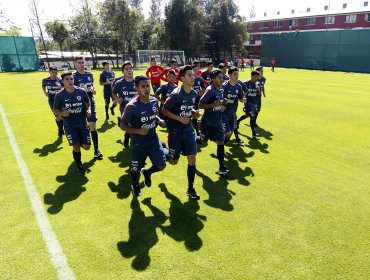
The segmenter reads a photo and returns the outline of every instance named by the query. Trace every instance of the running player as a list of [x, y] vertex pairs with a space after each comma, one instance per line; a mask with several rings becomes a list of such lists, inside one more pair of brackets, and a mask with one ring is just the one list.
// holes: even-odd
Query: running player
[[193, 70], [196, 76], [197, 78], [197, 76], [201, 77], [202, 75], [202, 71], [200, 69], [200, 62], [198, 60], [194, 60], [193, 65]]
[[179, 74], [183, 83], [183, 85], [174, 90], [166, 101], [163, 107], [163, 115], [167, 117], [168, 121], [168, 125], [167, 125], [169, 132], [168, 138], [169, 152], [169, 162], [174, 165], [177, 164], [181, 153], [185, 156], [187, 156], [188, 164], [187, 172], [188, 182], [188, 188], [185, 194], [194, 199], [199, 199], [200, 197], [196, 192], [194, 188], [194, 180], [196, 172], [196, 156], [197, 150], [194, 132], [190, 121], [193, 115], [199, 117], [199, 111], [194, 111], [194, 106], [197, 94], [193, 88], [195, 77], [192, 67], [188, 65], [182, 67]]
[[74, 78], [74, 85], [81, 87], [86, 90], [90, 100], [91, 104], [91, 115], [88, 119], [91, 136], [92, 141], [94, 146], [94, 158], [101, 159], [104, 157], [100, 152], [98, 146], [98, 133], [96, 128], [96, 124], [97, 118], [95, 100], [93, 95], [95, 95], [96, 91], [93, 85], [94, 80], [92, 73], [85, 70], [85, 60], [83, 56], [78, 56], [74, 58], [77, 71], [73, 72]]
[[162, 73], [160, 75], [160, 79], [166, 82], [167, 81], [167, 77], [168, 73], [171, 69], [175, 71], [177, 78], [176, 76], [175, 84], [178, 85], [178, 78], [179, 69], [177, 68], [178, 64], [176, 60], [177, 59], [172, 59], [170, 64], [170, 68], [168, 68], [164, 69]]
[[220, 69], [223, 76], [224, 82], [229, 80], [230, 79], [226, 74], [227, 70], [227, 66], [223, 63], [221, 63], [218, 65], [218, 69]]
[[[137, 96], [137, 92], [135, 88], [133, 65], [130, 61], [125, 61], [122, 65], [121, 69], [124, 77], [120, 80], [115, 83], [112, 93], [114, 100], [114, 104], [120, 104], [120, 109], [121, 115], [124, 111], [125, 107], [133, 98]], [[129, 144], [130, 134], [126, 132], [124, 134], [124, 139], [123, 143], [124, 147], [128, 147]], [[119, 126], [120, 126], [121, 116], [117, 116]]]
[[[208, 86], [200, 100], [199, 105], [199, 109], [204, 109], [204, 113], [201, 120], [200, 124], [201, 136], [202, 141], [206, 141], [209, 139], [216, 142], [217, 146], [217, 156], [219, 163], [219, 169], [217, 173], [221, 175], [229, 173], [229, 170], [225, 167], [224, 162], [225, 153], [224, 148], [224, 143], [225, 135], [223, 127], [222, 116], [222, 110], [223, 106], [227, 105], [227, 101], [223, 99], [223, 91], [222, 86], [223, 80], [223, 76], [220, 70], [219, 69], [212, 71], [210, 77], [211, 77], [212, 85]], [[226, 137], [230, 137], [231, 133], [229, 133]]]
[[72, 72], [66, 72], [61, 75], [65, 88], [56, 94], [53, 106], [53, 110], [54, 114], [62, 118], [66, 136], [70, 146], [73, 146], [73, 157], [76, 164], [78, 173], [82, 175], [86, 173], [81, 161], [81, 147], [86, 150], [89, 150], [91, 143], [89, 131], [87, 124], [86, 117], [90, 118], [92, 114], [91, 111], [91, 104], [88, 95], [84, 89], [74, 85], [74, 80]]
[[207, 70], [203, 71], [201, 77], [202, 77], [204, 81], [206, 81], [207, 85], [206, 83], [207, 86], [210, 85], [211, 80], [210, 75], [213, 70], [214, 65], [212, 61], [209, 61], [207, 64]]
[[160, 86], [161, 82], [160, 75], [164, 70], [160, 65], [157, 65], [156, 59], [157, 58], [153, 57], [151, 59], [151, 66], [147, 69], [146, 74], [146, 76], [150, 79], [153, 91], [153, 93], [157, 93], [156, 92]]
[[104, 86], [103, 90], [104, 94], [105, 105], [106, 121], [107, 119], [108, 121], [109, 117], [108, 109], [110, 109], [112, 115], [114, 115], [114, 109], [117, 105], [113, 103], [113, 105], [109, 108], [111, 98], [113, 102], [112, 91], [112, 84], [115, 78], [115, 74], [110, 68], [110, 66], [108, 62], [103, 62], [102, 64], [104, 68], [104, 69], [100, 75], [100, 80], [99, 78], [100, 85]]
[[258, 103], [259, 111], [257, 115], [256, 116], [255, 121], [256, 119], [255, 127], [259, 127], [257, 123], [257, 119], [259, 114], [261, 110], [262, 95], [263, 93], [263, 97], [266, 97], [265, 92], [265, 87], [266, 79], [263, 75], [263, 67], [258, 67], [256, 70], [260, 73], [258, 81], [259, 83], [260, 90], [258, 93]]
[[[144, 183], [147, 187], [151, 187], [151, 175], [156, 172], [163, 170], [166, 166], [163, 148], [156, 132], [156, 127], [157, 123], [164, 128], [166, 125], [165, 121], [161, 119], [157, 116], [158, 112], [158, 101], [150, 95], [150, 83], [148, 78], [143, 75], [136, 76], [134, 82], [138, 95], [129, 102], [125, 108], [120, 125], [121, 129], [132, 135], [131, 146], [131, 167], [130, 172], [133, 182], [131, 187], [134, 196], [141, 196], [141, 190], [139, 185], [140, 171], [141, 171], [144, 177]], [[149, 157], [153, 165], [147, 169], [143, 168], [145, 161], [147, 157]]]
[[[205, 88], [205, 82], [201, 76], [201, 70], [199, 73], [199, 66], [196, 64], [194, 64], [192, 68], [195, 75], [195, 78], [193, 88], [196, 91], [197, 95], [195, 102], [194, 109], [197, 110], [199, 109], [199, 101], [204, 92]], [[192, 120], [194, 130], [195, 128], [196, 134], [198, 136], [200, 136], [200, 133], [198, 125], [198, 119], [199, 118], [195, 117]], [[198, 138], [197, 136], [197, 141], [199, 141]]]
[[250, 117], [250, 126], [252, 131], [252, 135], [254, 139], [260, 135], [255, 132], [256, 115], [257, 115], [259, 111], [258, 102], [258, 93], [260, 90], [258, 82], [259, 74], [259, 72], [253, 70], [251, 73], [251, 80], [250, 80], [245, 83], [247, 88], [246, 97], [246, 101], [244, 110], [246, 114]]
[[[54, 99], [56, 94], [62, 87], [62, 79], [57, 76], [58, 72], [57, 67], [53, 66], [50, 66], [49, 71], [49, 77], [43, 79], [42, 82], [42, 88], [45, 95], [48, 99], [48, 102], [51, 109], [53, 109]], [[64, 133], [63, 128], [63, 121], [59, 116], [55, 115], [55, 119], [58, 129], [58, 137], [62, 137]]]
[[164, 103], [173, 91], [173, 90], [177, 88], [177, 86], [175, 83], [177, 75], [175, 71], [172, 69], [168, 71], [167, 77], [168, 83], [165, 84], [160, 86], [160, 88], [156, 91], [154, 96], [160, 103], [160, 108], [159, 115], [162, 119], [162, 111], [163, 105]]

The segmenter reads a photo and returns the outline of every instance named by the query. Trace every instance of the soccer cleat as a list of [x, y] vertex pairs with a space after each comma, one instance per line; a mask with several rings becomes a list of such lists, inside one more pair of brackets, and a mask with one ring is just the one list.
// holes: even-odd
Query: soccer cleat
[[138, 184], [134, 184], [136, 185], [131, 185], [132, 190], [133, 194], [133, 195], [137, 197], [142, 195], [140, 187]]
[[141, 172], [144, 178], [144, 183], [147, 187], [151, 187], [152, 182], [151, 179], [151, 175], [149, 171], [147, 169], [143, 168], [142, 167]]
[[86, 171], [83, 166], [82, 163], [81, 163], [77, 165], [77, 170], [78, 174], [83, 175], [87, 172]]
[[229, 170], [225, 167], [220, 167], [217, 173], [217, 174], [221, 175], [225, 175], [229, 173], [231, 171]]
[[128, 147], [129, 143], [129, 137], [125, 137], [123, 142], [123, 146], [126, 147]]
[[98, 159], [102, 159], [103, 158], [103, 154], [101, 154], [99, 150], [96, 150], [94, 153], [94, 158]]
[[114, 116], [115, 114], [113, 105], [111, 108], [110, 106], [111, 115]]
[[241, 145], [245, 142], [239, 138], [237, 139], [236, 140], [236, 145]]
[[196, 192], [194, 188], [190, 188], [192, 189], [188, 189], [186, 192], [186, 193], [190, 198], [198, 200], [200, 199], [200, 197]]
[[258, 133], [254, 133], [252, 134], [253, 138], [256, 138], [260, 136]]

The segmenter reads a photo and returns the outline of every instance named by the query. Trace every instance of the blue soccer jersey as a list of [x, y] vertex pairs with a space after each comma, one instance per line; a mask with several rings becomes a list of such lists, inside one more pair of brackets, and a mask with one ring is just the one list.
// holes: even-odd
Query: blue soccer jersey
[[[221, 124], [222, 124], [222, 117], [221, 106], [217, 106], [209, 109], [205, 109], [201, 121], [203, 125], [212, 126], [217, 126]], [[213, 86], [215, 85], [210, 85], [212, 86], [208, 86], [204, 93], [199, 102], [201, 104], [209, 104], [213, 103], [217, 100], [222, 100], [223, 98], [223, 89], [218, 89]]]
[[76, 127], [86, 127], [87, 122], [86, 119], [86, 111], [87, 109], [85, 103], [90, 101], [88, 96], [85, 90], [76, 86], [74, 90], [71, 94], [64, 89], [57, 93], [55, 97], [54, 104], [54, 108], [62, 111], [66, 110], [70, 112], [68, 117], [63, 117], [63, 124], [66, 128], [67, 126]]
[[247, 89], [246, 93], [247, 103], [253, 104], [257, 104], [258, 102], [258, 90], [257, 88], [258, 84], [250, 80], [246, 82], [245, 83], [246, 89]]
[[104, 94], [108, 94], [107, 95], [112, 93], [112, 84], [114, 81], [115, 77], [115, 73], [112, 71], [106, 72], [108, 71], [102, 71], [101, 75], [100, 73], [100, 77], [99, 81], [102, 83], [106, 83], [104, 82], [110, 81], [110, 84], [108, 84], [104, 85]]
[[226, 75], [224, 76], [223, 77], [223, 81], [226, 82], [230, 80], [230, 77]]
[[86, 86], [86, 91], [92, 103], [93, 101], [94, 103], [93, 92], [93, 82], [94, 84], [93, 74], [90, 72], [85, 71], [84, 75], [80, 73], [76, 71], [76, 72], [73, 73], [74, 81], [74, 85], [85, 89]]
[[167, 83], [160, 86], [158, 90], [156, 91], [155, 95], [160, 97], [160, 98], [163, 104], [164, 103], [170, 95], [178, 86], [175, 84], [172, 86]]
[[[179, 87], [173, 91], [170, 96], [166, 101], [164, 105], [166, 109], [178, 116], [192, 118], [192, 111], [194, 107], [197, 95], [195, 90], [191, 89], [190, 93], [186, 93], [182, 87]], [[188, 124], [184, 124], [178, 121], [168, 118], [168, 130], [179, 129], [188, 129], [193, 130], [190, 120]]]
[[118, 95], [118, 97], [123, 99], [122, 104], [121, 102], [120, 108], [121, 112], [123, 112], [126, 106], [131, 100], [137, 96], [137, 93], [135, 89], [135, 84], [134, 80], [133, 80], [129, 82], [123, 78], [115, 83], [113, 90], [113, 93]]
[[243, 98], [244, 95], [242, 87], [239, 83], [234, 84], [236, 85], [230, 85], [232, 84], [228, 81], [224, 82], [223, 86], [222, 86], [224, 90], [224, 96], [227, 100], [228, 101], [225, 112], [223, 113], [227, 114], [231, 113], [232, 114], [236, 113], [238, 106], [238, 100]]
[[150, 97], [149, 102], [145, 104], [137, 96], [129, 102], [125, 108], [122, 118], [121, 122], [133, 128], [141, 129], [142, 128], [148, 128], [148, 135], [141, 135], [132, 133], [131, 136], [132, 146], [133, 144], [150, 142], [154, 140], [159, 140], [156, 131], [157, 120], [156, 118], [158, 111], [158, 101], [154, 97]]
[[54, 100], [54, 99], [57, 92], [61, 90], [61, 88], [63, 85], [62, 79], [58, 77], [55, 79], [54, 80], [49, 77], [42, 79], [42, 86], [47, 88], [48, 96], [49, 103], [52, 108]]
[[195, 90], [198, 96], [201, 96], [203, 92], [204, 87], [205, 87], [204, 83], [204, 79], [201, 77], [196, 77], [194, 81], [193, 89]]

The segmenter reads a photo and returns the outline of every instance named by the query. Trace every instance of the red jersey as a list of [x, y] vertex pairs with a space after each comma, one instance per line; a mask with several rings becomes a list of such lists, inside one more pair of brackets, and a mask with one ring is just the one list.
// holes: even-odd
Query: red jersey
[[[160, 79], [166, 82], [167, 82], [167, 75], [169, 71], [170, 70], [173, 68], [167, 68], [165, 69], [164, 69], [160, 76]], [[173, 69], [175, 70], [177, 76], [175, 82], [175, 83], [177, 86], [180, 79], [179, 74], [179, 69], [177, 68]]]
[[271, 60], [271, 66], [275, 66], [276, 64], [276, 60]]
[[[158, 65], [154, 65], [152, 66], [151, 66], [147, 69], [146, 74], [147, 77], [150, 78], [152, 84], [160, 84], [160, 82], [161, 78], [160, 78], [162, 71], [163, 73], [164, 68]], [[150, 77], [149, 75], [150, 73]]]
[[252, 59], [250, 59], [250, 65], [253, 65], [254, 64], [254, 60]]

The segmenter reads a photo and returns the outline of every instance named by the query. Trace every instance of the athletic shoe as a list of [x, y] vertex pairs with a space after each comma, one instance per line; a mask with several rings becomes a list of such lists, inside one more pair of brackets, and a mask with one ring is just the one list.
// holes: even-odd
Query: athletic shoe
[[260, 136], [258, 133], [254, 133], [252, 134], [253, 138], [256, 138]]
[[82, 163], [81, 163], [77, 165], [77, 170], [78, 174], [83, 175], [87, 172], [86, 171], [83, 166]]
[[114, 116], [115, 115], [114, 108], [115, 107], [110, 107], [111, 115]]
[[229, 173], [231, 171], [229, 170], [225, 167], [220, 167], [217, 173], [217, 174], [221, 175], [225, 175]]
[[236, 145], [241, 145], [245, 142], [239, 138], [240, 139], [236, 139]]
[[141, 190], [139, 185], [138, 184], [136, 185], [131, 185], [132, 190], [133, 194], [133, 195], [137, 197], [142, 195]]
[[151, 174], [147, 169], [143, 168], [142, 167], [141, 172], [144, 178], [144, 183], [147, 187], [151, 187], [152, 182], [151, 179]]
[[197, 144], [202, 144], [201, 136], [196, 136], [195, 139]]
[[196, 192], [194, 188], [190, 188], [192, 189], [188, 189], [186, 192], [186, 193], [190, 198], [198, 200], [199, 198], [200, 200], [200, 197]]
[[124, 137], [123, 145], [124, 147], [128, 147], [129, 143], [129, 137], [124, 136], [126, 137]]
[[102, 159], [103, 157], [103, 155], [101, 154], [99, 150], [96, 150], [94, 153], [94, 158], [98, 159]]

